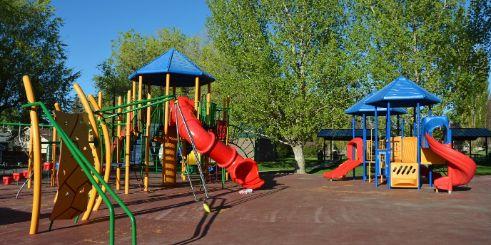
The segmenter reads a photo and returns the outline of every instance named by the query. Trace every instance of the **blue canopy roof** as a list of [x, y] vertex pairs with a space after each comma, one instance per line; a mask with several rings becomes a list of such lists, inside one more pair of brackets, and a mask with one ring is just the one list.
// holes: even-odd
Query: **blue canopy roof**
[[396, 79], [369, 98], [367, 100], [365, 103], [371, 105], [375, 106], [386, 107], [388, 102], [390, 102], [390, 105], [396, 107], [415, 107], [418, 102], [421, 106], [426, 105], [430, 105], [440, 103], [441, 101], [437, 96], [427, 91], [412, 81], [402, 76]]
[[171, 74], [170, 80], [171, 82], [171, 86], [182, 87], [191, 87], [195, 85], [195, 78], [200, 76], [200, 84], [203, 85], [213, 82], [215, 78], [200, 68], [186, 56], [173, 48], [139, 69], [129, 76], [129, 80], [137, 80], [139, 76], [143, 76], [143, 83], [159, 86], [165, 85], [165, 76], [167, 73]]
[[[373, 116], [375, 113], [375, 107], [371, 105], [367, 105], [366, 102], [369, 98], [375, 94], [376, 92], [374, 91], [369, 94], [359, 101], [347, 109], [346, 108], [345, 113], [352, 115], [362, 115], [364, 114], [368, 116]], [[391, 108], [391, 115], [395, 115], [406, 114], [407, 112], [405, 109], [401, 108]], [[381, 116], [387, 115], [386, 114], [387, 110], [386, 108], [378, 107], [377, 110], [377, 114]]]

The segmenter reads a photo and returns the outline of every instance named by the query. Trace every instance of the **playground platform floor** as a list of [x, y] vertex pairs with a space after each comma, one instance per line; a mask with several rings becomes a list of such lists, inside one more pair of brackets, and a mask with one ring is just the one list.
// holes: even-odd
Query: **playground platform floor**
[[[350, 244], [491, 244], [491, 176], [478, 176], [470, 184], [471, 190], [454, 191], [451, 195], [444, 193], [435, 193], [427, 187], [420, 191], [399, 189], [388, 191], [384, 185], [377, 190], [372, 184], [356, 180], [328, 182], [319, 175], [267, 174], [267, 187], [246, 196], [237, 194], [238, 188], [230, 182], [225, 190], [214, 184], [210, 185], [212, 214], [204, 215], [201, 203], [195, 203], [187, 186], [170, 189], [154, 187], [152, 193], [142, 193], [136, 184], [129, 195], [121, 195], [137, 218], [139, 244], [323, 244], [327, 243]], [[32, 236], [28, 235], [31, 199], [30, 191], [25, 191], [18, 200], [14, 198], [17, 186], [0, 186], [0, 244], [108, 244], [108, 226], [106, 209], [98, 211], [90, 223], [76, 225], [71, 221], [58, 221], [54, 223], [52, 232], [48, 232], [49, 216], [55, 189], [45, 188], [39, 234]], [[130, 244], [130, 229], [128, 220], [118, 207], [116, 225], [116, 244]], [[156, 174], [151, 181], [159, 182]]]

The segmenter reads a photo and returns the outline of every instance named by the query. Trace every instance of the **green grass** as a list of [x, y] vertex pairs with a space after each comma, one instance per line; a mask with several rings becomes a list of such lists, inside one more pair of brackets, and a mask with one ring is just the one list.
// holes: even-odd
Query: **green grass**
[[[276, 161], [258, 163], [259, 169], [259, 171], [265, 172], [267, 171], [271, 171], [288, 172], [295, 171], [296, 162], [294, 158], [283, 158], [285, 159], [280, 159]], [[320, 164], [319, 163], [316, 158], [306, 158], [305, 160], [306, 164], [306, 168], [307, 172], [312, 169], [316, 166]]]

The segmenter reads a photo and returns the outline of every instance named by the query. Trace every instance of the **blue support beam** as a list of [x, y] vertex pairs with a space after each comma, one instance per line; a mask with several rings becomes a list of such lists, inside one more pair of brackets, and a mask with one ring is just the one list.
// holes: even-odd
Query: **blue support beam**
[[390, 172], [391, 152], [391, 146], [390, 142], [391, 138], [391, 119], [390, 106], [390, 102], [387, 102], [387, 109], [386, 122], [387, 120], [386, 127], [386, 154], [385, 158], [386, 162], [385, 168], [386, 178], [387, 188], [390, 189], [391, 183]]
[[417, 153], [418, 173], [418, 190], [421, 189], [421, 137], [420, 110], [420, 105], [421, 104], [417, 103], [416, 110], [416, 115], [417, 135]]
[[375, 147], [375, 170], [374, 179], [375, 187], [378, 187], [379, 162], [378, 149], [379, 148], [378, 143], [379, 143], [378, 140], [378, 109], [379, 108], [375, 107], [374, 116], [374, 134], [373, 138], [374, 142], [373, 143]]
[[363, 147], [363, 155], [362, 153], [363, 159], [363, 181], [366, 181], [367, 170], [366, 167], [366, 155], [367, 147], [366, 142], [367, 138], [366, 127], [366, 116], [367, 115], [363, 114], [362, 119], [363, 135], [362, 133]]

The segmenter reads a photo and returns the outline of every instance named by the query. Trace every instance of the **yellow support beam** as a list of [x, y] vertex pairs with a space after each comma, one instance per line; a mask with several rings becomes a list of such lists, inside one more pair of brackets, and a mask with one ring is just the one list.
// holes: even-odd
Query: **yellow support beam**
[[[109, 131], [107, 126], [101, 115], [98, 116], [100, 120], [100, 124], [102, 131], [104, 143], [105, 166], [104, 173], [104, 181], [107, 183], [109, 180], [110, 175], [112, 158], [111, 153], [111, 149], [112, 145], [111, 143]], [[98, 97], [98, 101], [96, 102], [95, 98], [91, 95], [88, 96], [89, 101], [96, 112], [101, 109], [102, 101], [102, 92]], [[102, 203], [102, 198], [103, 197], [99, 196], [96, 201], [93, 211], [97, 211]], [[105, 192], [106, 188], [102, 185], [102, 191]]]
[[[116, 173], [116, 190], [120, 190], [121, 174], [121, 169], [119, 163], [121, 154], [121, 150], [120, 148], [121, 144], [121, 140], [122, 134], [121, 136], [122, 126], [121, 128], [122, 120], [121, 114], [122, 112], [122, 108], [118, 108], [117, 113], [118, 113], [117, 122], [117, 129], [116, 136], [117, 134], [116, 149], [116, 160], [117, 164]], [[117, 104], [118, 106], [122, 105], [122, 97], [118, 96], [117, 100]]]
[[[146, 112], [146, 120], [145, 141], [145, 154], [144, 158], [145, 166], [144, 187], [144, 191], [148, 193], [149, 178], [149, 174], [150, 154], [150, 147], [151, 141], [150, 137], [151, 121], [151, 108], [150, 106], [151, 102], [148, 102], [149, 107], [147, 107]], [[151, 94], [149, 89], [147, 96], [148, 101], [152, 98]]]
[[[132, 112], [126, 114], [125, 136], [125, 175], [124, 192], [125, 194], [129, 194], [129, 188], [130, 180], [129, 176], [130, 166], [130, 152], [131, 134], [130, 136], [131, 130], [131, 116]], [[127, 94], [127, 103], [131, 103], [132, 99], [132, 94], [130, 89]]]
[[[31, 222], [29, 234], [36, 234], [38, 231], [39, 222], [39, 218], [41, 203], [41, 184], [42, 180], [41, 159], [41, 149], [39, 127], [39, 122], [36, 107], [31, 107], [29, 112], [31, 121], [31, 125], [30, 136], [32, 139], [32, 145], [30, 159], [32, 156], [32, 162], [34, 174], [33, 185], [34, 183], [33, 192], [33, 202], [31, 216]], [[32, 85], [30, 79], [27, 75], [23, 75], [23, 82], [26, 94], [27, 99], [29, 103], [35, 103], [35, 98]]]

